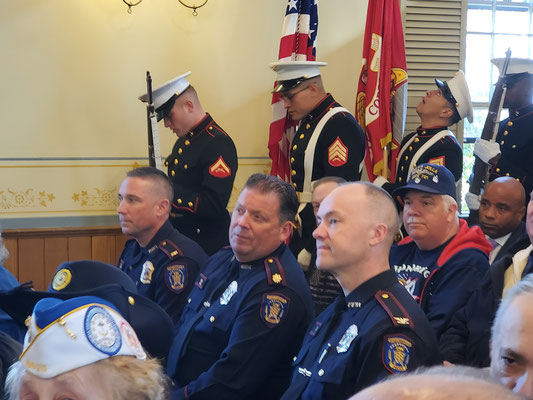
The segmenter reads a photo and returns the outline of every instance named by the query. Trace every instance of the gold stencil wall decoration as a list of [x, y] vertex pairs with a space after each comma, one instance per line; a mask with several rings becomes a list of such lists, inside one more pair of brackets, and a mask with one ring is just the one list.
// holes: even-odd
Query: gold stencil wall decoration
[[6, 191], [0, 191], [0, 209], [7, 210], [13, 209], [34, 208], [48, 207], [56, 198], [53, 193], [47, 193], [44, 191], [37, 191], [33, 189], [29, 189], [22, 191], [16, 191], [9, 189]]
[[78, 193], [73, 194], [72, 198], [75, 202], [79, 202], [82, 207], [109, 207], [114, 208], [118, 207], [119, 203], [117, 196], [117, 187], [108, 190], [104, 189], [95, 188], [91, 190], [83, 190]]

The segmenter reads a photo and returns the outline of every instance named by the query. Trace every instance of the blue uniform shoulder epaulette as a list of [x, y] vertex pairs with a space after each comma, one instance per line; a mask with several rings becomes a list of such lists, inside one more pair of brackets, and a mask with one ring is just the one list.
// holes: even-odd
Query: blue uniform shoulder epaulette
[[396, 326], [414, 327], [412, 320], [402, 305], [398, 301], [391, 292], [385, 291], [378, 291], [375, 295], [376, 300], [378, 301], [390, 317], [392, 322]]
[[267, 276], [268, 284], [274, 286], [286, 286], [285, 274], [282, 266], [277, 257], [267, 257], [264, 261], [266, 274]]
[[179, 257], [183, 257], [183, 253], [179, 247], [169, 240], [163, 240], [163, 241], [159, 243], [158, 248], [162, 251], [167, 255], [169, 259], [174, 260]]

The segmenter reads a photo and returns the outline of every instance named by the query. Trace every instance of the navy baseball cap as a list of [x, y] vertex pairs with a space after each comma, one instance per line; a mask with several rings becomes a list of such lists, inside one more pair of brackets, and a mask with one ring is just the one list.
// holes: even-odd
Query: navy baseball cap
[[47, 291], [35, 291], [26, 283], [7, 292], [0, 293], [0, 307], [16, 321], [24, 325], [27, 317], [31, 316], [36, 303], [43, 298], [56, 298], [64, 300], [81, 296], [94, 296], [102, 298], [112, 304], [129, 323], [135, 331], [142, 345], [151, 356], [162, 359], [166, 358], [175, 333], [173, 322], [165, 311], [157, 303], [138, 293], [136, 285], [126, 273], [111, 264], [90, 260], [63, 262], [58, 268]]
[[435, 194], [449, 195], [456, 201], [456, 188], [455, 179], [452, 173], [445, 167], [441, 165], [423, 163], [417, 166], [411, 172], [408, 179], [407, 184], [393, 191], [393, 195], [403, 197], [408, 190], [415, 190]]

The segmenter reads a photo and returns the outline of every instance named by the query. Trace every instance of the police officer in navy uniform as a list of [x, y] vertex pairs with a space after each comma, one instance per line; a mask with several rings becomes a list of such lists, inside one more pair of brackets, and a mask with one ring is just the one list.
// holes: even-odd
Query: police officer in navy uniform
[[[500, 122], [496, 142], [491, 142], [477, 138], [473, 153], [490, 166], [489, 182], [501, 176], [509, 176], [515, 178], [521, 182], [525, 189], [528, 202], [530, 194], [533, 190], [533, 130], [533, 59], [511, 58], [505, 77], [507, 88], [504, 100], [503, 107], [509, 109], [509, 117]], [[479, 201], [468, 197], [470, 209], [479, 209]], [[499, 58], [491, 60], [501, 71], [505, 59]]]
[[175, 323], [179, 320], [189, 293], [193, 286], [200, 269], [208, 257], [200, 246], [191, 239], [177, 231], [169, 222], [170, 203], [173, 197], [172, 185], [165, 173], [153, 167], [141, 167], [127, 172], [127, 178], [123, 181], [119, 190], [120, 205], [117, 209], [123, 233], [134, 237], [127, 241], [120, 257], [118, 266], [128, 274], [137, 285], [139, 293], [158, 303], [169, 315]]
[[318, 226], [313, 235], [317, 241], [317, 264], [319, 269], [332, 273], [341, 285], [343, 292], [310, 326], [298, 355], [294, 359], [292, 381], [282, 400], [311, 399], [346, 399], [356, 392], [392, 374], [401, 373], [415, 369], [420, 366], [441, 363], [435, 335], [422, 311], [407, 292], [398, 282], [388, 263], [388, 253], [399, 227], [399, 220], [394, 202], [385, 191], [372, 184], [357, 182], [338, 187], [322, 201], [317, 215]]
[[463, 154], [461, 146], [448, 127], [465, 118], [472, 124], [473, 118], [473, 108], [468, 87], [463, 71], [457, 71], [453, 78], [446, 82], [435, 79], [437, 89], [428, 91], [417, 106], [416, 111], [420, 118], [421, 124], [417, 130], [405, 136], [401, 143], [397, 158], [397, 167], [395, 181], [390, 183], [383, 177], [377, 177], [374, 183], [391, 193], [396, 189], [405, 185], [410, 172], [418, 165], [425, 163], [445, 166], [454, 176], [456, 183], [461, 179], [463, 167]]
[[[286, 61], [271, 64], [271, 68], [277, 73], [277, 85], [273, 92], [279, 92], [285, 108], [292, 119], [301, 122], [291, 143], [290, 159], [291, 167], [291, 181], [299, 195], [300, 205], [299, 214], [301, 222], [301, 234], [291, 237], [291, 248], [297, 255], [311, 238], [315, 223], [311, 200], [312, 182], [326, 176], [339, 176], [348, 181], [360, 180], [365, 152], [365, 134], [351, 113], [336, 102], [332, 95], [325, 91], [319, 68], [328, 64], [323, 62], [305, 61]], [[305, 252], [298, 256], [300, 263], [309, 265], [311, 253]]]
[[169, 354], [167, 373], [174, 383], [171, 399], [278, 399], [287, 387], [290, 379], [292, 357], [296, 354], [306, 330], [313, 316], [313, 304], [305, 277], [294, 256], [285, 244], [285, 240], [290, 236], [298, 202], [294, 189], [287, 183], [273, 176], [254, 174], [247, 180], [234, 209], [229, 233], [231, 247], [226, 248], [211, 257], [200, 274], [190, 295]]
[[[231, 194], [238, 165], [236, 149], [231, 137], [223, 130], [203, 108], [199, 101], [196, 91], [185, 78], [191, 73], [188, 72], [168, 82], [153, 91], [153, 99], [158, 121], [164, 118], [164, 124], [174, 132], [178, 138], [170, 154], [165, 161], [174, 189], [174, 196], [172, 201], [171, 222], [175, 228], [201, 245], [209, 256], [228, 244], [228, 230], [230, 217], [226, 208]], [[148, 96], [144, 95], [139, 98], [145, 102]]]

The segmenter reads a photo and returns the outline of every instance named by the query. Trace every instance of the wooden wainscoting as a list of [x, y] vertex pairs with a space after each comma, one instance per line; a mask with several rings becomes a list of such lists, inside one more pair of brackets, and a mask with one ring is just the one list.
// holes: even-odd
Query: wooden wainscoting
[[2, 236], [10, 255], [4, 265], [21, 283], [33, 280], [34, 289], [39, 290], [46, 290], [57, 268], [62, 262], [85, 259], [97, 260], [116, 265], [128, 236], [123, 235], [119, 226], [100, 226], [102, 227], [56, 228], [24, 229], [3, 230]]

